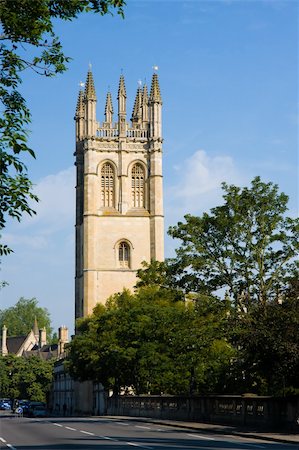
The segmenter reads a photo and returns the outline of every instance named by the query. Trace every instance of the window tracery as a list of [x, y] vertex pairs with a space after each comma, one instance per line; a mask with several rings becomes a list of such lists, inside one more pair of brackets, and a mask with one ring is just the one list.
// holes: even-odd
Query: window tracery
[[126, 242], [122, 241], [119, 245], [118, 254], [119, 252], [119, 262], [120, 266], [124, 268], [128, 268], [130, 265], [130, 248], [128, 244]]
[[109, 163], [105, 163], [102, 167], [101, 172], [101, 203], [103, 207], [114, 207], [114, 193], [115, 179], [113, 166]]
[[144, 183], [145, 175], [143, 166], [140, 163], [136, 163], [132, 169], [131, 176], [132, 202], [132, 206], [135, 208], [143, 208], [144, 206], [144, 197], [145, 199], [144, 190]]

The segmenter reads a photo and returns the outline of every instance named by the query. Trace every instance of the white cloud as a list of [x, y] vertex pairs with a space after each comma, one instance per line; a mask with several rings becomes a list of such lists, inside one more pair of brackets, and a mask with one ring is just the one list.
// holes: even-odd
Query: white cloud
[[172, 209], [175, 204], [175, 209], [185, 210], [185, 213], [193, 213], [209, 209], [215, 205], [215, 200], [220, 200], [221, 194], [221, 184], [224, 180], [229, 183], [239, 183], [245, 180], [238, 171], [231, 156], [208, 156], [204, 150], [198, 150], [179, 167], [176, 168], [178, 183], [171, 186], [169, 190], [166, 194], [166, 205]]
[[[178, 181], [165, 190], [165, 229], [167, 230], [170, 225], [175, 225], [178, 221], [183, 220], [184, 215], [190, 213], [195, 215], [199, 215], [222, 203], [222, 194], [221, 183], [224, 181], [229, 184], [244, 185], [249, 183], [249, 177], [244, 174], [237, 168], [233, 159], [229, 156], [210, 156], [203, 150], [198, 150], [190, 157], [184, 161], [180, 166], [176, 166], [174, 170], [177, 174], [175, 178]], [[172, 256], [176, 245], [176, 241], [167, 237], [166, 236], [165, 249], [166, 256]]]
[[33, 217], [33, 221], [38, 222], [44, 222], [56, 228], [60, 228], [63, 227], [73, 219], [75, 210], [75, 169], [73, 166], [56, 174], [47, 176], [38, 182], [35, 191], [40, 200], [38, 204], [35, 207], [37, 214]]
[[21, 235], [9, 233], [4, 233], [4, 240], [7, 245], [12, 247], [19, 246], [29, 247], [32, 249], [37, 250], [41, 250], [47, 247], [47, 239], [43, 236], [33, 235], [35, 236]]
[[21, 223], [10, 222], [3, 235], [3, 241], [13, 248], [14, 253], [4, 259], [0, 279], [6, 280], [10, 285], [1, 291], [0, 303], [2, 308], [10, 306], [22, 296], [27, 298], [36, 297], [42, 307], [46, 306], [50, 311], [54, 327], [60, 326], [63, 318], [72, 331], [73, 323], [74, 285], [73, 281], [74, 273], [74, 234], [75, 206], [75, 171], [73, 166], [56, 174], [49, 175], [43, 178], [36, 184], [35, 191], [40, 199], [40, 203], [31, 205], [37, 211], [37, 215], [32, 217], [24, 217]]
[[32, 250], [42, 250], [49, 246], [54, 234], [61, 232], [68, 233], [74, 224], [75, 208], [75, 171], [73, 166], [56, 174], [49, 175], [41, 179], [36, 185], [34, 191], [37, 195], [39, 199], [38, 203], [31, 203], [32, 208], [36, 211], [36, 215], [31, 216], [24, 216], [21, 223], [11, 222], [2, 234], [3, 241], [14, 248], [19, 247], [29, 248]]

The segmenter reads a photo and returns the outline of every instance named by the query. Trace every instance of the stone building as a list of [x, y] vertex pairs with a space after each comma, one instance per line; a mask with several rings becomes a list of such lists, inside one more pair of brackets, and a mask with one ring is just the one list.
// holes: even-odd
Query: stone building
[[45, 327], [39, 329], [36, 318], [33, 327], [27, 334], [14, 336], [7, 336], [7, 327], [3, 324], [2, 331], [2, 335], [0, 339], [0, 355], [5, 356], [11, 354], [19, 357], [23, 357], [27, 358], [31, 356], [37, 356], [42, 359], [48, 360], [53, 358], [57, 359], [63, 357], [65, 353], [64, 345], [68, 343], [68, 328], [62, 325], [58, 330], [58, 343], [52, 344], [47, 343], [47, 335]]
[[132, 290], [136, 282], [136, 272], [141, 266], [142, 261], [164, 260], [164, 238], [161, 113], [162, 103], [157, 73], [153, 74], [149, 95], [146, 85], [138, 87], [130, 123], [127, 119], [126, 103], [127, 99], [124, 76], [120, 76], [117, 100], [118, 110], [116, 122], [113, 117], [113, 106], [111, 93], [107, 92], [103, 123], [97, 122], [96, 107], [97, 98], [92, 73], [89, 69], [84, 91], [80, 90], [75, 116], [76, 126], [76, 165], [77, 171], [76, 194], [76, 265], [75, 288], [75, 318], [88, 316], [98, 302], [104, 303], [109, 296], [126, 288]]
[[[126, 288], [132, 290], [136, 282], [136, 273], [143, 261], [164, 260], [164, 232], [163, 199], [161, 114], [162, 103], [157, 73], [153, 74], [149, 95], [146, 85], [138, 87], [132, 112], [131, 121], [127, 121], [126, 103], [127, 99], [124, 76], [120, 76], [117, 99], [118, 109], [116, 122], [114, 121], [112, 95], [108, 91], [104, 111], [104, 122], [98, 122], [96, 115], [97, 98], [92, 73], [89, 69], [84, 91], [80, 90], [75, 114], [76, 130], [76, 141], [75, 162], [77, 171], [76, 192], [76, 263], [75, 286], [75, 319], [91, 314], [94, 307], [98, 302], [105, 303], [109, 296]], [[81, 383], [73, 380], [64, 369], [63, 360], [57, 360], [54, 369], [54, 380], [50, 402], [54, 412], [61, 413], [64, 404], [68, 414], [104, 414], [106, 406], [106, 392], [101, 384], [88, 381]]]

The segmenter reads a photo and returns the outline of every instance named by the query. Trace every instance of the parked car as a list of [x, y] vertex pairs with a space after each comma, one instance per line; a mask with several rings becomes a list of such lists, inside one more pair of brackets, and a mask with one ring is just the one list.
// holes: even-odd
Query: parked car
[[43, 417], [47, 415], [46, 403], [42, 402], [31, 402], [29, 403], [28, 412], [28, 416], [31, 417]]
[[32, 417], [46, 417], [48, 415], [47, 410], [44, 406], [36, 406], [32, 409], [31, 416]]
[[11, 410], [11, 401], [8, 399], [1, 399], [0, 402], [0, 410]]
[[29, 406], [30, 404], [29, 400], [20, 400], [19, 402], [19, 406], [21, 407], [23, 411], [23, 415], [28, 415]]

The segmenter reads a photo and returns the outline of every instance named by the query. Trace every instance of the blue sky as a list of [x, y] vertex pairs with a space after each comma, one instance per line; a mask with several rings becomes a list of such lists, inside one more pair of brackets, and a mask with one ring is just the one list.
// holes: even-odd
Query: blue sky
[[[1, 308], [11, 306], [22, 296], [27, 298], [36, 297], [41, 306], [49, 308], [54, 328], [64, 324], [73, 330], [74, 310], [74, 147], [74, 113], [80, 81], [85, 81], [88, 64], [92, 64], [98, 100], [97, 111], [98, 120], [102, 121], [107, 87], [111, 90], [116, 112], [116, 97], [119, 77], [122, 70], [126, 80], [128, 112], [130, 118], [139, 79], [150, 83], [153, 65], [158, 65], [163, 104], [165, 228], [183, 218], [186, 213], [200, 214], [221, 202], [221, 181], [246, 186], [254, 176], [260, 175], [264, 181], [274, 181], [290, 196], [290, 215], [298, 214], [298, 1], [278, 0], [234, 0], [180, 1], [128, 0], [124, 20], [119, 17], [101, 17], [88, 13], [72, 23], [57, 22], [56, 29], [64, 46], [65, 53], [73, 58], [66, 73], [48, 80], [29, 72], [25, 73], [22, 89], [32, 113], [31, 137], [30, 142], [37, 154], [37, 160], [26, 160], [41, 201], [37, 206], [37, 216], [32, 219], [25, 217], [21, 224], [10, 222], [2, 237], [15, 249], [14, 255], [2, 259], [1, 278], [9, 282], [9, 286], [0, 291]], [[168, 257], [173, 254], [175, 244], [167, 237], [165, 252]]]

